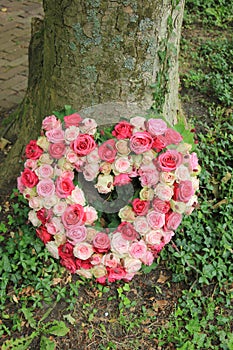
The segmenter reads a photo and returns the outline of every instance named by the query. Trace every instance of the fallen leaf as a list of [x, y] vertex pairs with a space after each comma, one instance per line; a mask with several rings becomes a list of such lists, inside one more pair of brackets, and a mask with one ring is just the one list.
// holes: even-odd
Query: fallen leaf
[[225, 176], [222, 178], [222, 182], [226, 183], [227, 182], [230, 180], [232, 175], [230, 174], [232, 173], [227, 172]]
[[12, 297], [14, 302], [17, 303], [18, 303], [18, 297], [17, 299], [16, 295], [13, 295]]
[[219, 207], [224, 204], [228, 204], [228, 200], [226, 199], [224, 199], [220, 201], [211, 207], [214, 209], [215, 209]]
[[163, 274], [161, 270], [160, 274], [159, 279], [158, 277], [157, 283], [161, 283], [162, 284], [166, 282], [169, 278], [169, 276]]
[[2, 137], [1, 136], [0, 143], [0, 150], [3, 151], [6, 147], [9, 143], [10, 144], [12, 143], [8, 140]]
[[164, 309], [168, 303], [168, 301], [166, 300], [157, 300], [154, 304], [153, 302], [153, 307], [155, 311], [158, 311], [160, 309]]
[[2, 7], [4, 8], [1, 8], [1, 12], [7, 12], [8, 9], [6, 7]]

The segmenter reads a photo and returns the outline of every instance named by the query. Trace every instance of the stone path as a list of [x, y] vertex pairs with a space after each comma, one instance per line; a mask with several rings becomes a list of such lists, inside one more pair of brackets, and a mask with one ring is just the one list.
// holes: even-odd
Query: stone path
[[1, 0], [0, 3], [0, 113], [3, 114], [14, 109], [22, 100], [25, 94], [27, 85], [28, 67], [28, 49], [31, 33], [31, 27], [30, 25], [32, 17], [39, 17], [43, 16], [42, 0], [36, 0], [25, 1], [21, 0]]

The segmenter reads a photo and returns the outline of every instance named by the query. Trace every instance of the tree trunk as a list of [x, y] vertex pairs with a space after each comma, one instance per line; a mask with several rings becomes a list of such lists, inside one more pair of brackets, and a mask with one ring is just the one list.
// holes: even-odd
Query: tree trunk
[[43, 0], [45, 14], [44, 21], [34, 19], [32, 26], [32, 37], [29, 50], [29, 76], [27, 93], [24, 100], [18, 109], [14, 126], [10, 131], [17, 133], [17, 140], [0, 171], [0, 189], [17, 176], [23, 163], [21, 158], [24, 147], [30, 139], [37, 138], [43, 117], [69, 104], [75, 109], [79, 110], [93, 105], [120, 102], [125, 106], [132, 105], [144, 111], [152, 107], [156, 113], [163, 114], [172, 124], [176, 119], [179, 108], [178, 97], [178, 58], [180, 34], [184, 4], [184, 0], [104, 0]]

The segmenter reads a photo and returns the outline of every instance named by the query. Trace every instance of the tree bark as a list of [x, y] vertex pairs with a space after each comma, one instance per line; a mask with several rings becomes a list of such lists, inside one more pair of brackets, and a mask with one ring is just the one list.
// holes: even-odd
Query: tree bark
[[179, 108], [178, 93], [178, 64], [179, 44], [184, 5], [184, 0], [53, 0], [43, 0], [45, 15], [43, 21], [36, 19], [32, 25], [32, 36], [29, 51], [29, 74], [27, 94], [18, 109], [12, 133], [17, 133], [17, 140], [0, 171], [0, 189], [17, 177], [23, 162], [21, 159], [24, 147], [30, 139], [38, 137], [42, 119], [46, 115], [51, 114], [53, 110], [59, 110], [67, 104], [78, 110], [98, 104], [120, 102], [127, 106], [138, 108], [145, 111], [152, 107], [157, 114], [163, 114], [171, 124], [176, 120]]

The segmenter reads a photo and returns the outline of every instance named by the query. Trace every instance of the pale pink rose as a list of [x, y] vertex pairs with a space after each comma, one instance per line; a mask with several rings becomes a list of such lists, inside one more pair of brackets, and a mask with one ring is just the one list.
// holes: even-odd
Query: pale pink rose
[[194, 171], [198, 171], [199, 167], [198, 162], [198, 158], [196, 153], [191, 153], [190, 156], [190, 161], [191, 169]]
[[82, 226], [78, 226], [72, 229], [67, 231], [66, 233], [67, 241], [74, 245], [85, 240], [87, 235], [87, 230], [85, 226], [83, 224]]
[[146, 217], [148, 222], [149, 226], [154, 229], [158, 229], [163, 227], [165, 223], [165, 214], [160, 213], [153, 210], [149, 212]]
[[94, 251], [93, 250], [92, 245], [86, 242], [80, 242], [74, 246], [73, 252], [74, 256], [82, 260], [86, 260], [90, 258]]
[[[28, 168], [32, 170], [35, 170], [37, 167], [37, 160], [29, 159], [27, 159], [24, 164], [24, 167]], [[35, 172], [37, 173], [37, 169]]]
[[135, 273], [139, 271], [141, 269], [142, 263], [139, 259], [132, 258], [128, 257], [126, 257], [124, 261], [124, 266], [126, 270], [126, 272], [132, 274], [130, 273]]
[[129, 241], [122, 238], [122, 236], [121, 232], [117, 232], [113, 234], [111, 238], [111, 243], [112, 251], [118, 255], [119, 257], [123, 257], [123, 256], [128, 254], [129, 245]]
[[49, 142], [56, 143], [62, 143], [64, 140], [65, 139], [64, 134], [64, 130], [63, 130], [60, 128], [55, 128], [57, 129], [53, 129], [48, 131], [47, 130], [45, 134]]
[[80, 132], [78, 127], [74, 126], [71, 126], [65, 130], [65, 134], [64, 135], [65, 141], [69, 143], [70, 142], [75, 140], [78, 136]]
[[118, 152], [119, 153], [123, 155], [128, 155], [131, 151], [129, 147], [129, 141], [127, 140], [121, 139], [116, 142], [115, 146]]
[[58, 201], [58, 199], [56, 195], [54, 193], [52, 196], [46, 197], [43, 198], [43, 206], [47, 209], [49, 209], [53, 207]]
[[176, 234], [172, 231], [166, 231], [164, 232], [163, 233], [163, 241], [166, 245], [167, 244], [171, 241], [172, 237]]
[[84, 208], [84, 209], [86, 216], [86, 224], [89, 225], [95, 224], [94, 223], [98, 218], [98, 214], [95, 208], [91, 207], [92, 206], [88, 206]]
[[87, 227], [87, 236], [86, 241], [90, 242], [90, 244], [95, 236], [96, 236], [97, 232], [94, 228], [90, 227]]
[[58, 247], [55, 241], [51, 241], [46, 244], [46, 249], [48, 250], [52, 257], [56, 258], [54, 259], [59, 259]]
[[186, 203], [174, 201], [175, 200], [171, 200], [170, 202], [171, 208], [173, 211], [178, 213], [183, 214], [185, 212], [187, 207]]
[[126, 273], [123, 278], [124, 283], [125, 282], [128, 282], [132, 280], [135, 275], [135, 273]]
[[57, 119], [55, 115], [53, 115], [45, 117], [43, 121], [42, 122], [42, 127], [43, 129], [48, 131], [49, 130], [59, 128], [61, 127], [61, 121]]
[[121, 232], [122, 236], [123, 239], [131, 241], [135, 240], [138, 236], [138, 234], [134, 228], [134, 227], [131, 223], [127, 222], [123, 222], [118, 226], [117, 231], [120, 232]]
[[22, 180], [21, 176], [19, 177], [17, 177], [17, 187], [21, 194], [23, 193], [26, 187], [25, 186], [22, 182]]
[[57, 234], [58, 233], [64, 233], [64, 227], [60, 219], [61, 218], [57, 218], [55, 217], [53, 218], [52, 218], [50, 222], [46, 223], [45, 226], [46, 227], [48, 232], [53, 235]]
[[44, 178], [44, 179], [51, 178], [53, 175], [53, 167], [51, 165], [47, 164], [42, 164], [36, 171], [37, 176], [38, 174], [39, 179]]
[[161, 183], [159, 183], [155, 188], [155, 193], [160, 200], [165, 201], [170, 201], [173, 195], [173, 188], [165, 184]]
[[98, 266], [94, 266], [92, 270], [93, 275], [95, 278], [99, 278], [103, 277], [107, 275], [107, 271], [104, 265], [96, 265]]
[[191, 177], [192, 186], [195, 193], [199, 188], [199, 182], [200, 182], [198, 178], [194, 177]]
[[146, 124], [147, 128], [147, 129], [152, 136], [155, 136], [164, 134], [167, 129], [167, 125], [165, 121], [161, 119], [157, 119], [151, 118], [151, 120], [150, 118]]
[[39, 196], [43, 197], [47, 197], [52, 196], [55, 192], [55, 187], [54, 182], [50, 179], [41, 179], [37, 185], [37, 192]]
[[157, 160], [157, 164], [159, 169], [166, 172], [170, 172], [176, 170], [182, 162], [183, 157], [181, 153], [175, 150], [168, 150], [164, 153], [160, 154]]
[[99, 165], [95, 163], [89, 163], [91, 164], [86, 164], [83, 170], [83, 175], [86, 181], [93, 181], [95, 179], [99, 172]]
[[86, 163], [85, 159], [78, 158], [78, 159], [75, 163], [74, 165], [76, 170], [79, 172], [82, 172], [84, 167]]
[[175, 175], [179, 181], [183, 181], [191, 179], [190, 178], [190, 174], [188, 168], [184, 165], [182, 164], [176, 169], [175, 174]]
[[62, 172], [61, 177], [63, 178], [67, 178], [71, 180], [71, 181], [74, 180], [74, 172], [69, 170], [66, 170]]
[[145, 255], [141, 258], [142, 263], [149, 266], [152, 264], [154, 260], [154, 256], [152, 252], [151, 251], [147, 251]]
[[167, 230], [171, 230], [172, 231], [177, 229], [180, 224], [182, 219], [182, 215], [178, 213], [174, 212], [170, 212], [172, 213], [166, 214], [166, 228]]
[[141, 185], [144, 187], [147, 186], [149, 187], [154, 186], [158, 183], [159, 179], [159, 173], [154, 164], [149, 164], [151, 165], [142, 165], [138, 172], [139, 172]]
[[37, 211], [38, 209], [39, 211], [42, 207], [42, 198], [41, 198], [37, 196], [33, 196], [35, 197], [31, 197], [29, 201], [29, 207]]
[[146, 253], [147, 249], [147, 247], [144, 241], [142, 240], [140, 240], [140, 241], [132, 243], [129, 248], [129, 252], [130, 256], [136, 259], [140, 259], [143, 258]]
[[85, 120], [84, 118], [80, 124], [79, 123], [80, 131], [81, 129], [82, 133], [84, 133], [88, 134], [93, 135], [96, 133], [97, 124], [95, 120], [90, 118], [85, 118]]
[[31, 222], [33, 226], [37, 227], [41, 225], [41, 221], [39, 220], [35, 211], [36, 210], [31, 210], [30, 212], [29, 210], [28, 217], [29, 221]]
[[91, 260], [91, 264], [94, 265], [100, 265], [102, 261], [102, 254], [100, 254], [96, 253], [92, 255]]
[[169, 145], [172, 144], [176, 144], [176, 145], [180, 143], [183, 139], [183, 138], [180, 133], [170, 128], [168, 128], [165, 133], [165, 139], [167, 140], [167, 144]]
[[133, 152], [137, 154], [140, 154], [147, 151], [151, 149], [153, 144], [153, 139], [151, 135], [147, 132], [146, 131], [144, 132], [137, 132], [132, 135], [130, 139], [130, 147]]
[[156, 155], [153, 150], [149, 150], [151, 151], [148, 151], [144, 153], [143, 154], [142, 164], [148, 165], [152, 163], [151, 162], [155, 159]]
[[56, 216], [61, 216], [65, 211], [67, 207], [67, 203], [66, 202], [61, 200], [62, 201], [57, 201], [59, 202], [55, 204], [53, 208], [53, 211]]
[[119, 263], [120, 265], [120, 260], [118, 256], [112, 253], [107, 253], [109, 254], [105, 254], [102, 259], [102, 263], [106, 266], [112, 268], [116, 268]]
[[73, 164], [77, 162], [78, 161], [78, 157], [74, 151], [70, 150], [68, 150], [68, 153], [67, 151], [65, 158], [66, 156], [67, 161], [68, 161]]
[[194, 193], [194, 188], [193, 190], [192, 182], [188, 180], [184, 180], [186, 181], [180, 181], [180, 183], [178, 184], [174, 184], [176, 185], [174, 189], [174, 200], [184, 202], [186, 203], [187, 202], [190, 200]]
[[133, 222], [135, 220], [136, 216], [136, 215], [133, 210], [132, 207], [128, 206], [126, 206], [122, 208], [119, 211], [118, 215], [121, 219], [123, 221]]
[[130, 119], [130, 123], [134, 126], [134, 130], [132, 131], [145, 131], [146, 129], [145, 125], [146, 119], [143, 117], [138, 116], [134, 117]]
[[120, 175], [116, 175], [114, 178], [114, 182], [113, 185], [116, 186], [122, 186], [130, 183], [132, 180], [129, 176], [128, 174], [118, 174]]
[[49, 149], [48, 151], [51, 157], [57, 159], [58, 159], [62, 158], [66, 151], [66, 145], [62, 142], [58, 143], [52, 143], [49, 145]]
[[173, 185], [174, 181], [175, 183], [176, 178], [175, 174], [170, 172], [161, 172], [160, 175], [160, 182], [164, 183], [170, 186]]
[[79, 124], [82, 120], [81, 116], [77, 113], [73, 113], [73, 114], [65, 116], [64, 119], [66, 129], [67, 128], [71, 126], [78, 126]]
[[87, 155], [86, 158], [88, 163], [97, 163], [101, 160], [100, 159], [98, 152], [98, 148], [95, 148], [92, 152]]
[[119, 157], [121, 158], [116, 159], [114, 163], [115, 168], [117, 172], [121, 173], [125, 173], [129, 171], [131, 167], [131, 164], [128, 158], [124, 157]]
[[102, 232], [98, 232], [96, 236], [93, 239], [93, 244], [94, 250], [98, 252], [99, 253], [103, 253], [109, 251], [110, 247], [110, 239], [108, 235], [106, 233]]
[[111, 175], [101, 175], [101, 173], [98, 177], [97, 184], [96, 182], [95, 189], [96, 187], [99, 193], [106, 194], [112, 191], [114, 187], [113, 184], [113, 176]]
[[68, 203], [73, 203], [80, 204], [80, 205], [84, 206], [86, 202], [84, 193], [82, 189], [78, 187], [78, 184], [71, 193], [72, 194], [68, 197], [67, 198]]
[[162, 240], [163, 236], [163, 231], [161, 230], [152, 230], [145, 235], [145, 241], [148, 243], [146, 244], [153, 245], [160, 244]]
[[147, 221], [145, 217], [142, 217], [138, 216], [133, 223], [135, 230], [141, 234], [142, 235], [143, 235], [150, 229]]

